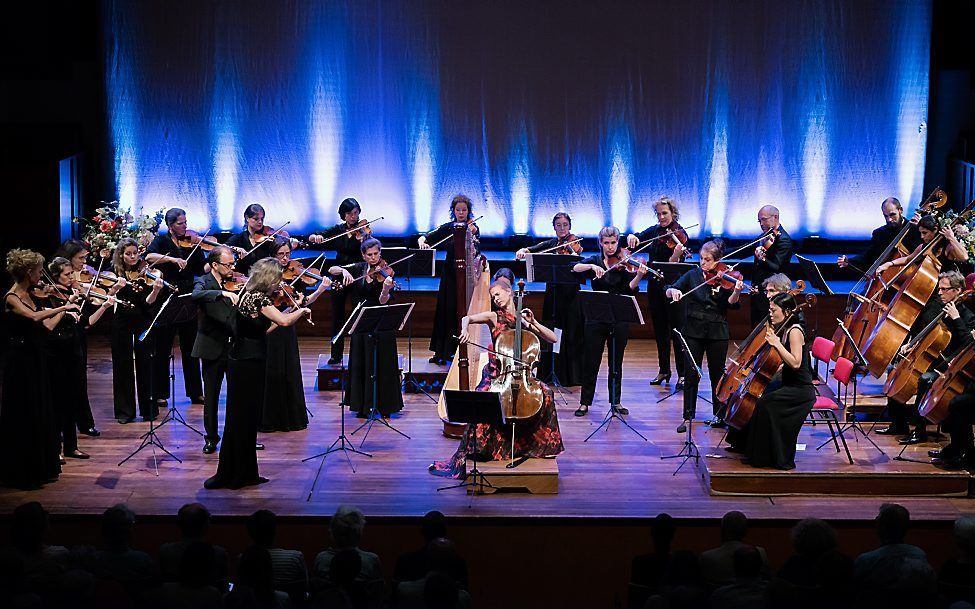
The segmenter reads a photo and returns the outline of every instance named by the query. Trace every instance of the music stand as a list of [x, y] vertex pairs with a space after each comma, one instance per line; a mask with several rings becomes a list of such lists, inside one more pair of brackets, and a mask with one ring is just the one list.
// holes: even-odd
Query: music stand
[[468, 424], [465, 431], [466, 441], [464, 449], [465, 471], [467, 461], [472, 460], [473, 469], [465, 472], [460, 483], [438, 488], [437, 491], [459, 488], [465, 488], [472, 498], [469, 507], [473, 504], [473, 495], [484, 492], [485, 487], [496, 488], [477, 467], [476, 425], [481, 424], [492, 425], [498, 428], [503, 427], [503, 412], [499, 392], [450, 390], [444, 389], [443, 394], [449, 421]]
[[[312, 459], [321, 458], [320, 464], [306, 500], [310, 501], [324, 464], [325, 458], [328, 454], [341, 451], [346, 458], [353, 472], [357, 473], [348, 452], [372, 457], [371, 453], [357, 450], [345, 434], [345, 413], [347, 406], [348, 375], [344, 367], [344, 360], [343, 358], [342, 391], [342, 398], [339, 403], [340, 409], [340, 419], [341, 423], [340, 434], [326, 450], [301, 460], [302, 464]], [[348, 325], [348, 320], [338, 334], [332, 340], [333, 342], [339, 340], [345, 336], [345, 331]], [[359, 303], [353, 310], [350, 318], [357, 314], [363, 303]]]
[[646, 437], [629, 424], [614, 408], [613, 397], [621, 381], [614, 372], [616, 357], [616, 346], [615, 325], [620, 322], [644, 324], [643, 317], [635, 296], [614, 294], [602, 291], [580, 291], [578, 296], [585, 321], [610, 324], [609, 345], [609, 375], [610, 383], [608, 399], [610, 408], [599, 426], [584, 439], [585, 443], [613, 420], [616, 419], [647, 442]]
[[[703, 372], [694, 360], [686, 341], [681, 332], [675, 328], [671, 330], [678, 338], [682, 354], [686, 359], [684, 372], [696, 375], [696, 382], [692, 383], [692, 389], [688, 389], [686, 376], [685, 379], [684, 400], [696, 403], [698, 390], [700, 381], [703, 377]], [[681, 450], [677, 453], [659, 457], [663, 460], [674, 458], [682, 458], [681, 462], [672, 475], [676, 475], [690, 458], [695, 460], [695, 467], [699, 467], [700, 452], [693, 439], [692, 433], [694, 418], [690, 418], [686, 427], [686, 435]]]
[[[525, 258], [527, 282], [543, 282], [547, 285], [580, 285], [586, 282], [585, 275], [573, 272], [572, 267], [582, 260], [582, 256], [549, 253], [543, 254], [528, 253]], [[553, 350], [551, 357], [550, 371], [545, 381], [555, 387], [563, 404], [569, 404], [562, 393], [562, 386], [555, 371], [556, 354]], [[553, 290], [552, 310], [557, 310], [559, 303], [555, 291]]]
[[647, 266], [652, 266], [653, 268], [662, 272], [665, 280], [670, 281], [675, 280], [688, 271], [697, 267], [697, 264], [682, 262], [649, 262]]
[[[796, 254], [797, 259], [803, 272], [807, 279], [814, 288], [824, 295], [833, 295], [834, 293], [826, 282], [817, 264], [809, 258]], [[818, 326], [819, 308], [815, 307], [816, 311], [814, 322], [814, 333], [818, 333]]]
[[[191, 294], [174, 294], [169, 297], [176, 296], [176, 305], [168, 309], [168, 313], [164, 315], [165, 305], [160, 311], [153, 323], [161, 326], [176, 325], [197, 319], [199, 310], [198, 305], [190, 299]], [[175, 376], [175, 359], [174, 350], [171, 348], [170, 359], [170, 372], [171, 392], [168, 410], [162, 421], [155, 428], [161, 429], [165, 424], [174, 421], [203, 437], [203, 433], [187, 423], [176, 407]], [[192, 345], [185, 346], [180, 344], [181, 351], [186, 348], [192, 349]], [[146, 331], [143, 336], [149, 333], [152, 329], [152, 325]]]
[[[383, 259], [390, 265], [395, 264], [395, 274], [406, 278], [407, 290], [411, 292], [411, 280], [412, 276], [423, 277], [435, 277], [435, 249], [397, 248], [383, 248]], [[407, 323], [408, 343], [408, 367], [403, 379], [403, 388], [405, 393], [408, 386], [412, 386], [416, 391], [423, 394], [433, 402], [438, 401], [424, 389], [416, 379], [412, 369], [412, 335], [413, 321], [411, 315]]]
[[351, 316], [341, 334], [347, 333], [351, 337], [364, 336], [371, 342], [372, 348], [373, 365], [371, 378], [373, 390], [373, 398], [367, 418], [360, 426], [351, 432], [351, 436], [366, 427], [366, 431], [360, 444], [361, 449], [374, 423], [378, 421], [384, 426], [404, 437], [410, 439], [408, 435], [393, 426], [383, 417], [378, 408], [378, 339], [377, 334], [381, 332], [393, 332], [402, 330], [413, 308], [415, 303], [398, 304], [374, 306], [363, 306], [358, 308], [355, 315]]

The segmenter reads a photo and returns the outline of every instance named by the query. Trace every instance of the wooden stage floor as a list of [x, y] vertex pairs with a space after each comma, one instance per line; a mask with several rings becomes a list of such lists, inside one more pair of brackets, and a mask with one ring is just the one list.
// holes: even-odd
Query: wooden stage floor
[[[731, 509], [740, 509], [755, 519], [790, 519], [809, 516], [856, 521], [873, 519], [879, 504], [893, 496], [911, 510], [913, 519], [950, 520], [972, 508], [964, 497], [908, 497], [895, 494], [914, 492], [911, 480], [934, 479], [945, 494], [968, 491], [969, 473], [946, 474], [927, 464], [893, 461], [893, 443], [884, 438], [885, 457], [861, 440], [850, 445], [857, 463], [851, 467], [830, 445], [817, 452], [814, 448], [827, 437], [825, 424], [803, 430], [797, 471], [741, 480], [757, 473], [717, 446], [724, 432], [697, 425], [694, 434], [704, 456], [699, 470], [689, 463], [675, 476], [676, 461], [659, 458], [679, 451], [683, 437], [674, 431], [680, 421], [681, 403], [679, 396], [656, 403], [668, 390], [646, 384], [657, 371], [653, 341], [630, 341], [624, 368], [623, 403], [632, 411], [627, 421], [648, 438], [647, 442], [615, 422], [588, 442], [582, 441], [599, 424], [606, 407], [605, 364], [597, 388], [596, 405], [585, 419], [572, 416], [578, 401], [578, 387], [564, 391], [568, 403], [557, 405], [566, 451], [558, 458], [559, 490], [557, 495], [497, 494], [472, 498], [456, 490], [437, 493], [437, 488], [451, 481], [428, 474], [427, 465], [452, 454], [458, 442], [443, 436], [435, 405], [422, 394], [406, 394], [406, 407], [391, 423], [413, 438], [408, 440], [376, 424], [364, 446], [374, 457], [353, 456], [355, 474], [341, 455], [330, 455], [324, 462], [316, 488], [310, 491], [321, 460], [300, 461], [326, 448], [339, 433], [339, 393], [315, 390], [316, 362], [324, 340], [301, 337], [302, 361], [308, 407], [314, 415], [306, 431], [259, 435], [268, 448], [259, 454], [261, 473], [271, 479], [268, 484], [238, 491], [202, 489], [202, 481], [214, 472], [218, 456], [201, 454], [202, 438], [176, 424], [168, 424], [159, 431], [160, 438], [183, 462], [159, 454], [159, 476], [154, 475], [152, 451], [146, 450], [120, 467], [115, 464], [137, 447], [148, 423], [116, 424], [112, 416], [110, 363], [107, 340], [94, 336], [90, 351], [90, 396], [101, 438], [80, 437], [81, 448], [93, 456], [89, 461], [69, 460], [58, 482], [31, 493], [0, 488], [0, 503], [5, 512], [23, 501], [37, 499], [54, 513], [93, 514], [116, 502], [127, 502], [141, 515], [173, 515], [182, 504], [196, 500], [203, 502], [217, 515], [243, 515], [265, 507], [287, 516], [330, 515], [340, 503], [358, 504], [370, 518], [414, 517], [436, 508], [453, 517], [500, 518], [587, 518], [644, 519], [665, 511], [685, 519], [714, 519]], [[868, 477], [887, 477], [894, 481], [876, 496], [790, 496], [797, 478], [818, 475], [821, 488], [857, 488]], [[188, 422], [202, 430], [202, 408], [182, 398], [177, 405]], [[425, 338], [414, 342], [415, 368], [428, 368]], [[735, 490], [745, 483], [757, 496], [713, 495], [710, 486]], [[921, 457], [933, 444], [910, 448], [909, 453]], [[701, 402], [698, 418], [708, 418], [710, 406]], [[177, 395], [183, 394], [177, 357]], [[349, 430], [358, 425], [356, 417], [347, 415]]]

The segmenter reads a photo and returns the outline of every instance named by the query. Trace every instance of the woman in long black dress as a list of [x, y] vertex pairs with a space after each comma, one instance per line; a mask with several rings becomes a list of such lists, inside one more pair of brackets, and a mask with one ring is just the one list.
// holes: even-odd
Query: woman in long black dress
[[[448, 358], [452, 358], [457, 348], [457, 341], [453, 337], [456, 325], [457, 306], [453, 246], [447, 242], [445, 263], [442, 267], [436, 306], [435, 319], [429, 348], [434, 354], [429, 361], [436, 364], [445, 365]], [[471, 202], [467, 196], [460, 194], [453, 197], [450, 206], [451, 221], [445, 223], [418, 239], [418, 248], [427, 249], [452, 233], [454, 223], [470, 222], [473, 212]], [[472, 223], [470, 228], [476, 236], [478, 230], [477, 225]]]
[[7, 358], [0, 400], [0, 480], [5, 486], [23, 489], [37, 488], [58, 478], [61, 470], [59, 453], [60, 443], [57, 420], [52, 405], [52, 382], [43, 351], [44, 330], [41, 322], [65, 312], [76, 312], [80, 308], [72, 302], [52, 309], [42, 309], [31, 296], [31, 288], [40, 282], [44, 260], [40, 254], [26, 249], [14, 249], [9, 252], [6, 259], [6, 269], [16, 282], [5, 295], [4, 302], [8, 340]]
[[[541, 370], [546, 374], [554, 367], [555, 374], [561, 386], [576, 386], [582, 383], [584, 358], [583, 321], [577, 298], [580, 287], [578, 283], [548, 283], [546, 287], [543, 305], [543, 320], [562, 330], [559, 354], [548, 352], [543, 353]], [[543, 241], [531, 247], [519, 249], [516, 253], [516, 259], [523, 260], [528, 253], [547, 251], [557, 254], [570, 254], [582, 251], [581, 243], [571, 246], [558, 247], [576, 239], [571, 233], [571, 217], [565, 212], [557, 212], [553, 218], [553, 225], [556, 234], [555, 238]]]
[[[111, 349], [112, 357], [114, 414], [118, 423], [125, 424], [134, 421], [138, 404], [139, 414], [147, 421], [158, 416], [158, 409], [152, 399], [152, 360], [154, 349], [154, 336], [150, 333], [145, 341], [138, 338], [148, 328], [157, 309], [155, 304], [163, 287], [162, 281], [154, 281], [151, 288], [136, 278], [147, 265], [140, 257], [138, 241], [127, 237], [119, 242], [113, 255], [113, 267], [116, 276], [125, 282], [118, 293], [119, 297], [133, 304], [132, 308], [117, 307], [111, 326]], [[159, 276], [163, 273], [155, 271]]]
[[[63, 454], [67, 458], [86, 459], [90, 456], [78, 448], [75, 417], [82, 411], [81, 403], [87, 403], [86, 364], [84, 346], [85, 330], [95, 324], [113, 304], [109, 299], [103, 299], [100, 305], [87, 303], [77, 312], [63, 312], [44, 320], [43, 325], [48, 331], [45, 338], [45, 354], [50, 373], [56, 376], [58, 382], [52, 383], [53, 405], [58, 418]], [[55, 257], [48, 266], [49, 276], [55, 283], [48, 291], [47, 308], [53, 308], [76, 293], [76, 283], [71, 262], [64, 257]], [[120, 289], [122, 284], [116, 283], [108, 292], [115, 295]]]
[[[266, 381], [263, 412], [259, 427], [260, 432], [285, 432], [303, 430], [308, 426], [308, 417], [304, 392], [299, 347], [296, 329], [294, 325], [285, 327], [277, 327], [267, 335]], [[290, 264], [292, 251], [289, 239], [274, 237], [273, 259], [284, 269]], [[331, 283], [326, 279], [315, 291], [306, 298], [298, 295], [298, 302], [301, 306], [310, 307]], [[292, 307], [286, 305], [286, 310]]]
[[310, 309], [303, 307], [284, 314], [273, 305], [270, 295], [279, 285], [282, 277], [282, 267], [273, 259], [263, 259], [253, 265], [246, 284], [237, 304], [235, 331], [228, 360], [226, 414], [223, 439], [220, 448], [217, 472], [203, 483], [206, 489], [227, 488], [236, 489], [246, 486], [260, 484], [268, 480], [259, 475], [256, 448], [257, 431], [264, 399], [267, 348], [266, 333], [274, 325], [291, 326], [304, 316], [310, 314]]
[[[684, 315], [683, 303], [670, 301], [665, 294], [665, 285], [674, 281], [680, 274], [665, 274], [666, 282], [656, 281], [649, 281], [647, 287], [648, 307], [653, 325], [658, 354], [659, 369], [655, 378], [650, 381], [650, 385], [658, 385], [671, 380], [672, 329], [682, 327]], [[686, 256], [686, 250], [677, 236], [665, 236], [669, 233], [682, 237], [686, 243], [687, 233], [677, 222], [680, 215], [676, 202], [668, 197], [663, 197], [655, 203], [654, 207], [658, 223], [637, 234], [630, 234], [627, 239], [628, 245], [631, 249], [638, 247], [638, 243], [651, 239], [655, 239], [645, 251], [652, 262], [683, 262]], [[678, 375], [678, 388], [683, 387], [684, 371], [684, 361], [678, 349], [675, 365]]]
[[[543, 401], [539, 412], [535, 417], [516, 423], [514, 427], [514, 444], [512, 448], [512, 430], [506, 426], [501, 428], [488, 424], [468, 425], [454, 455], [448, 460], [434, 462], [429, 469], [435, 475], [457, 477], [464, 475], [467, 455], [475, 451], [478, 455], [478, 461], [509, 459], [512, 455], [539, 458], [555, 457], [564, 450], [552, 389], [541, 382]], [[476, 387], [476, 391], [491, 391], [493, 382], [501, 373], [502, 365], [494, 350], [498, 338], [506, 331], [514, 329], [518, 312], [515, 307], [515, 300], [511, 284], [505, 277], [495, 279], [490, 290], [493, 310], [463, 317], [462, 322], [461, 340], [467, 342], [469, 338], [468, 328], [471, 323], [485, 323], [490, 326], [492, 341], [488, 362], [483, 369], [480, 383]], [[536, 320], [531, 310], [524, 307], [521, 312], [524, 331], [532, 332], [540, 339], [551, 343], [557, 340], [554, 332]]]
[[728, 439], [731, 450], [744, 453], [751, 466], [789, 470], [795, 468], [796, 439], [815, 402], [816, 392], [812, 382], [812, 374], [804, 327], [795, 314], [798, 304], [790, 293], [780, 293], [772, 297], [769, 309], [770, 325], [766, 333], [766, 340], [773, 349], [777, 350], [783, 361], [781, 385], [776, 387], [770, 385], [758, 400], [749, 423], [740, 431], [729, 430]]
[[[355, 411], [360, 418], [367, 417], [375, 400], [378, 412], [384, 417], [403, 408], [396, 339], [394, 331], [375, 333], [375, 352], [372, 339], [366, 335], [353, 336], [350, 343], [348, 401], [350, 410]], [[362, 261], [348, 269], [352, 276], [358, 279], [353, 285], [345, 288], [355, 290], [355, 299], [364, 306], [377, 306], [389, 304], [394, 284], [392, 276], [384, 277], [375, 273], [382, 261], [380, 240], [368, 237], [360, 245]], [[374, 392], [372, 377], [375, 373], [378, 390]]]

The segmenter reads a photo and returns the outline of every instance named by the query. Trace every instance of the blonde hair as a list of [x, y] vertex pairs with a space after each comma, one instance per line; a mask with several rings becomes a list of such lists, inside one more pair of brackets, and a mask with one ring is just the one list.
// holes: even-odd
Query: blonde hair
[[33, 269], [44, 264], [44, 257], [40, 254], [32, 250], [16, 248], [9, 251], [6, 258], [6, 271], [11, 274], [18, 283], [22, 281], [27, 277], [29, 272]]
[[280, 283], [283, 273], [281, 266], [274, 258], [265, 258], [256, 262], [251, 268], [245, 287], [245, 292], [256, 292], [265, 294], [270, 293], [271, 289]]
[[[113, 253], [112, 260], [112, 264], [114, 271], [118, 276], [123, 277], [126, 270], [127, 271], [123, 257], [124, 252], [128, 247], [133, 246], [139, 249], [139, 244], [134, 238], [123, 238], [118, 243]], [[137, 267], [139, 266], [137, 262]]]
[[680, 214], [678, 206], [676, 202], [671, 198], [667, 196], [663, 196], [657, 200], [654, 204], [655, 211], [657, 207], [662, 205], [667, 206], [670, 210], [672, 215], [675, 222], [679, 220]]
[[618, 239], [620, 236], [620, 232], [618, 228], [614, 226], [608, 226], [601, 229], [598, 234], [599, 241], [606, 237], [615, 237]]

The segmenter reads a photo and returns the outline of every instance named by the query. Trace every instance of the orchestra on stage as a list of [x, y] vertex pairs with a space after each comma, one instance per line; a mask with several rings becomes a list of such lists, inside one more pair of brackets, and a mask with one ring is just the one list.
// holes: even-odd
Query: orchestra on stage
[[[365, 311], [391, 311], [404, 302], [401, 284], [408, 271], [401, 262], [435, 249], [443, 253], [428, 361], [446, 372], [445, 390], [496, 393], [501, 412], [496, 419], [457, 422], [443, 393], [436, 406], [446, 435], [459, 439], [454, 454], [429, 455], [432, 475], [464, 478], [471, 458], [482, 461], [554, 458], [566, 450], [556, 408], [556, 389], [579, 386], [575, 417], [590, 417], [603, 360], [607, 357], [607, 416], [623, 419], [642, 406], [623, 404], [622, 382], [633, 318], [653, 325], [657, 367], [648, 371], [649, 385], [683, 392], [683, 407], [673, 424], [690, 441], [701, 398], [711, 403], [706, 425], [728, 429], [725, 449], [755, 468], [795, 469], [798, 434], [815, 413], [822, 384], [810, 352], [817, 337], [807, 323], [817, 301], [787, 275], [796, 247], [776, 206], [758, 207], [755, 238], [737, 249], [719, 237], [694, 243], [680, 221], [679, 202], [663, 196], [652, 205], [657, 223], [627, 235], [614, 226], [603, 227], [594, 240], [577, 237], [564, 210], [552, 217], [553, 237], [516, 251], [514, 268], [492, 269], [482, 250], [474, 203], [460, 193], [444, 209], [445, 223], [418, 237], [412, 254], [384, 259], [381, 218], [367, 220], [357, 199], [345, 198], [338, 206], [339, 223], [304, 236], [288, 234], [286, 217], [269, 226], [262, 205], [247, 205], [239, 232], [221, 241], [188, 228], [194, 219], [176, 207], [161, 213], [161, 225], [117, 217], [103, 207], [82, 238], [65, 241], [52, 257], [18, 247], [8, 252], [5, 266], [14, 283], [3, 297], [8, 346], [0, 403], [0, 483], [28, 490], [56, 481], [67, 459], [87, 460], [99, 432], [88, 398], [88, 332], [109, 319], [114, 423], [151, 422], [168, 415], [177, 390], [203, 409], [202, 452], [216, 463], [202, 487], [235, 489], [268, 482], [260, 473], [258, 432], [296, 433], [309, 427], [296, 324], [310, 324], [328, 346], [328, 365], [343, 367], [346, 383], [340, 403], [354, 416], [383, 423], [404, 407], [396, 328], [354, 332]], [[889, 424], [875, 433], [897, 436], [905, 447], [927, 441], [935, 424], [950, 436], [950, 442], [928, 454], [936, 466], [955, 470], [975, 466], [975, 335], [972, 206], [956, 212], [939, 188], [909, 214], [895, 197], [880, 203], [884, 224], [873, 232], [865, 254], [837, 258], [838, 269], [857, 281], [832, 341], [826, 368], [849, 365], [854, 373], [883, 378]], [[746, 295], [753, 330], [743, 342], [733, 345], [728, 317]], [[546, 284], [541, 311], [524, 305], [525, 281]], [[328, 291], [332, 320], [312, 320], [311, 305]], [[698, 395], [705, 359], [711, 392]], [[182, 388], [175, 387], [176, 344], [181, 364]], [[315, 257], [295, 258], [296, 248], [307, 248]], [[225, 399], [224, 426], [219, 427], [221, 394]], [[749, 276], [736, 270], [749, 257]]]

